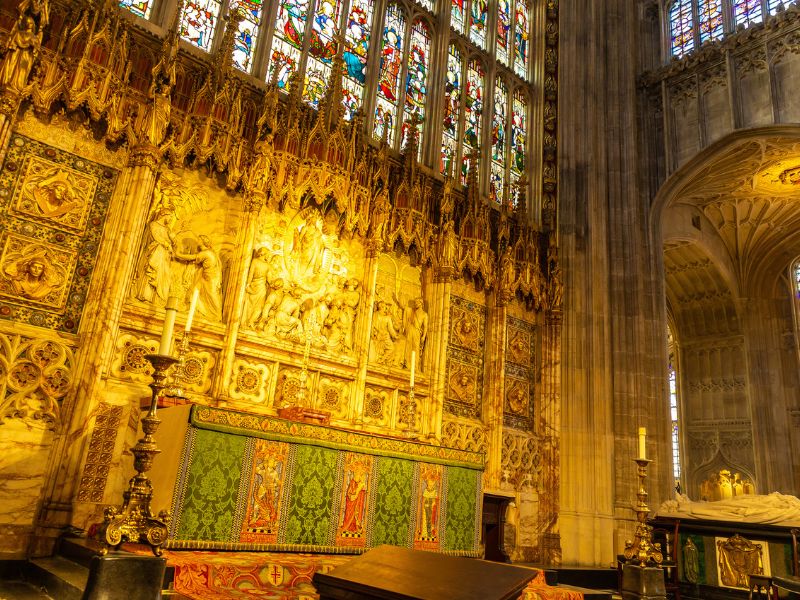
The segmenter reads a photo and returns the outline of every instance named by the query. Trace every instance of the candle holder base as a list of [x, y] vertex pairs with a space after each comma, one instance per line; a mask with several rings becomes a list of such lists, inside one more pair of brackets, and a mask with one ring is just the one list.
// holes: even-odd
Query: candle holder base
[[99, 528], [97, 536], [102, 545], [101, 555], [106, 554], [110, 548], [118, 549], [124, 541], [149, 545], [156, 556], [160, 556], [162, 552], [161, 547], [167, 538], [170, 513], [164, 509], [155, 516], [150, 508], [153, 492], [152, 484], [145, 473], [152, 467], [154, 457], [160, 452], [153, 437], [161, 422], [156, 413], [159, 398], [164, 394], [168, 370], [177, 360], [171, 356], [152, 354], [145, 357], [153, 366], [152, 397], [150, 407], [147, 414], [142, 420], [142, 428], [144, 435], [131, 450], [134, 457], [135, 476], [130, 479], [128, 488], [123, 494], [123, 504], [121, 509], [115, 506], [107, 507], [104, 512], [104, 521]]
[[666, 600], [666, 595], [663, 569], [655, 567], [644, 567], [634, 564], [623, 564], [621, 595], [624, 600]]

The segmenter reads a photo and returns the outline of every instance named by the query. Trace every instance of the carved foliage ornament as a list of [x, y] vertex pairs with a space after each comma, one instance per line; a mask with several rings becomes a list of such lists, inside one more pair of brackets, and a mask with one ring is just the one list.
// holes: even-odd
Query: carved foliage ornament
[[56, 341], [0, 334], [0, 423], [7, 419], [16, 418], [42, 420], [47, 424], [48, 428], [55, 429], [60, 425], [60, 405], [70, 388], [73, 376], [72, 369], [74, 362], [72, 349]]

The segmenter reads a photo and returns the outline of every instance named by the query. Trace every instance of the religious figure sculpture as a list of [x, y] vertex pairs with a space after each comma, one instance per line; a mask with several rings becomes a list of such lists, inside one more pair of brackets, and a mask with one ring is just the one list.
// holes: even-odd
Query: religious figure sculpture
[[24, 255], [6, 263], [3, 268], [3, 275], [9, 280], [13, 293], [21, 297], [33, 300], [43, 300], [53, 291], [64, 284], [65, 276], [62, 268], [58, 267], [46, 248], [38, 246], [32, 246]]
[[148, 106], [144, 119], [142, 130], [143, 134], [152, 145], [158, 147], [164, 141], [169, 123], [171, 111], [171, 101], [172, 83], [168, 77], [160, 76], [156, 78], [151, 86], [150, 92], [151, 102]]
[[522, 384], [518, 384], [508, 392], [508, 396], [509, 407], [514, 414], [526, 414], [526, 392], [525, 388]]
[[682, 554], [683, 556], [684, 575], [687, 581], [694, 584], [697, 584], [699, 580], [699, 553], [697, 547], [690, 537], [687, 537], [684, 545]]
[[410, 369], [412, 353], [416, 353], [418, 369], [422, 370], [422, 355], [427, 337], [428, 321], [428, 316], [423, 307], [423, 302], [422, 298], [418, 298], [412, 301], [412, 306], [406, 310], [404, 331], [406, 338], [406, 343], [403, 361], [403, 366]]
[[52, 173], [41, 179], [31, 191], [34, 201], [42, 216], [55, 219], [68, 213], [81, 204], [81, 200], [70, 182], [67, 173], [59, 169], [54, 169]]
[[743, 495], [712, 502], [692, 501], [685, 495], [677, 494], [675, 499], [664, 502], [658, 509], [658, 515], [669, 516], [679, 516], [683, 518], [706, 519], [738, 522], [779, 524], [789, 526], [800, 526], [800, 498], [775, 492], [768, 495]]
[[247, 285], [245, 289], [246, 298], [243, 316], [243, 320], [245, 327], [253, 328], [261, 316], [267, 296], [268, 290], [267, 280], [270, 268], [270, 263], [266, 260], [267, 248], [262, 247], [256, 250], [255, 255], [251, 263], [249, 272]]
[[299, 339], [303, 331], [303, 326], [300, 317], [301, 313], [300, 290], [295, 287], [291, 287], [288, 292], [284, 294], [274, 316], [275, 328], [276, 335], [282, 339]]
[[389, 365], [393, 365], [394, 359], [395, 341], [398, 337], [398, 333], [394, 325], [394, 318], [390, 311], [390, 304], [380, 299], [376, 304], [376, 313], [373, 319], [373, 325], [372, 336], [375, 349], [375, 358], [378, 363]]
[[204, 235], [198, 236], [199, 248], [195, 254], [184, 254], [176, 253], [176, 259], [195, 263], [198, 268], [195, 274], [194, 285], [199, 291], [197, 306], [197, 312], [212, 321], [219, 322], [222, 318], [222, 301], [221, 294], [222, 272], [221, 264], [218, 254], [213, 250], [211, 239]]
[[474, 401], [475, 395], [475, 383], [470, 373], [466, 368], [462, 369], [453, 373], [450, 378], [449, 386], [453, 396], [459, 401], [470, 404]]
[[388, 190], [385, 186], [378, 194], [374, 201], [371, 213], [371, 225], [369, 237], [380, 245], [383, 241], [386, 227], [391, 209], [389, 198]]
[[296, 281], [301, 281], [306, 278], [315, 276], [320, 273], [323, 264], [325, 245], [319, 225], [314, 219], [308, 219], [303, 226], [294, 231], [293, 243], [291, 253], [295, 266], [294, 276]]
[[273, 311], [276, 311], [282, 302], [284, 294], [284, 280], [281, 278], [276, 278], [271, 283], [269, 292], [260, 314], [255, 321], [256, 328], [263, 331], [273, 319]]
[[[20, 15], [15, 26], [5, 46], [4, 60], [0, 69], [0, 86], [20, 92], [26, 87], [31, 70], [40, 52], [43, 33], [43, 28], [46, 23], [47, 6], [46, 2], [22, 2], [18, 8]], [[34, 7], [39, 7], [39, 13], [43, 15], [38, 26], [34, 17]]]
[[420, 501], [420, 511], [419, 522], [417, 532], [417, 537], [422, 539], [431, 541], [436, 539], [437, 535], [439, 496], [437, 481], [434, 477], [430, 476], [424, 479], [424, 489], [421, 494]]
[[458, 259], [459, 242], [456, 234], [454, 230], [454, 223], [452, 219], [448, 219], [444, 224], [439, 235], [439, 266], [443, 268], [451, 268], [455, 267]]
[[358, 290], [360, 283], [357, 279], [352, 278], [345, 281], [342, 296], [341, 325], [342, 329], [344, 347], [348, 350], [353, 350], [353, 339], [357, 308], [361, 298], [361, 294]]
[[500, 261], [500, 296], [507, 302], [512, 298], [515, 291], [514, 287], [517, 280], [515, 262], [511, 246], [507, 245], [502, 253]]
[[176, 217], [171, 209], [163, 208], [150, 223], [148, 227], [149, 240], [145, 248], [144, 266], [136, 296], [141, 301], [150, 303], [158, 301], [162, 304], [166, 302], [169, 293], [171, 282], [171, 260], [175, 250], [175, 243], [172, 228]]
[[472, 349], [477, 349], [478, 332], [473, 319], [468, 314], [463, 314], [461, 318], [456, 323], [453, 330], [454, 336], [459, 345]]

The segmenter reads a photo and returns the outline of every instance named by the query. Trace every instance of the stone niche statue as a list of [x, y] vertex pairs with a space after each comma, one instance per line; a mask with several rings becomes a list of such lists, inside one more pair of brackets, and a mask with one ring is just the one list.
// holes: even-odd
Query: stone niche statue
[[31, 70], [40, 52], [44, 28], [48, 24], [49, 14], [49, 3], [45, 0], [23, 0], [18, 7], [19, 17], [3, 50], [3, 62], [0, 68], [0, 86], [9, 88], [20, 92], [26, 87]]
[[135, 297], [141, 301], [161, 305], [165, 304], [170, 291], [172, 258], [175, 253], [175, 238], [172, 230], [176, 219], [173, 209], [167, 208], [162, 208], [148, 225], [143, 262], [135, 292]]
[[218, 254], [215, 250], [209, 237], [204, 235], [199, 235], [197, 252], [188, 254], [176, 253], [176, 259], [194, 264], [196, 268], [193, 284], [199, 292], [197, 306], [197, 313], [212, 321], [222, 321], [222, 297], [221, 293], [222, 279], [222, 271], [221, 262]]
[[403, 360], [403, 366], [410, 369], [412, 353], [416, 353], [416, 363], [417, 367], [421, 372], [423, 363], [423, 353], [428, 331], [428, 316], [423, 306], [423, 298], [417, 298], [411, 301], [410, 306], [406, 309], [404, 323], [405, 345]]

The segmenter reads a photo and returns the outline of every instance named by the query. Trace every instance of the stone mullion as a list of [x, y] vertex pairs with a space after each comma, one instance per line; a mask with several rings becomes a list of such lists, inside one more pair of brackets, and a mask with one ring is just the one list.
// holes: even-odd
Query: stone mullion
[[[158, 159], [153, 148], [134, 148], [128, 166], [121, 171], [110, 207], [111, 222], [107, 223], [101, 252], [96, 263], [105, 266], [104, 270], [95, 274], [83, 313], [92, 317], [83, 320], [79, 334], [84, 342], [77, 353], [75, 369], [76, 383], [63, 404], [63, 428], [57, 435], [50, 455], [46, 479], [49, 483], [43, 494], [42, 506], [38, 519], [34, 554], [48, 554], [62, 527], [71, 523], [80, 525], [76, 515], [82, 509], [75, 501], [88, 446], [92, 418], [102, 398], [105, 385], [105, 369], [111, 358], [129, 282], [133, 276], [140, 237], [145, 226], [156, 181]], [[113, 503], [120, 503], [122, 498], [106, 498]], [[138, 396], [130, 401], [138, 403]]]
[[234, 288], [229, 287], [228, 299], [223, 308], [223, 313], [228, 315], [222, 353], [221, 367], [211, 389], [212, 398], [218, 400], [228, 396], [228, 387], [231, 380], [231, 375], [236, 357], [236, 346], [244, 307], [248, 275], [253, 253], [259, 212], [257, 207], [250, 207], [245, 212], [241, 229], [242, 233], [240, 238], [237, 242], [238, 251], [233, 260], [233, 264], [238, 266], [238, 270], [233, 270], [231, 280], [237, 283]]
[[0, 97], [0, 165], [3, 164], [12, 133], [14, 125], [18, 117], [20, 103], [20, 99], [15, 93], [10, 90], [6, 90]]
[[560, 508], [559, 498], [560, 490], [560, 456], [561, 406], [561, 342], [562, 316], [560, 311], [547, 311], [544, 316], [541, 339], [541, 382], [537, 410], [537, 433], [541, 459], [543, 467], [539, 484], [540, 497], [538, 530], [539, 536], [540, 559], [542, 564], [557, 565], [561, 563], [561, 552], [558, 519]]
[[499, 303], [491, 309], [487, 338], [491, 343], [487, 345], [484, 357], [484, 372], [487, 382], [484, 389], [489, 392], [485, 395], [483, 421], [487, 429], [487, 439], [489, 451], [484, 479], [484, 484], [487, 489], [499, 489], [502, 469], [503, 427], [504, 419], [505, 377], [505, 350], [507, 346], [507, 306]]
[[424, 430], [432, 441], [441, 440], [442, 432], [443, 408], [446, 391], [446, 383], [447, 353], [450, 325], [450, 315], [449, 308], [452, 284], [448, 278], [438, 276], [431, 285], [429, 305], [431, 309], [426, 356], [427, 362], [426, 366], [429, 385], [429, 396], [427, 418], [427, 425], [423, 425]]
[[369, 251], [365, 262], [363, 288], [365, 292], [362, 296], [362, 304], [357, 316], [354, 327], [353, 340], [355, 359], [358, 366], [350, 404], [351, 410], [350, 420], [359, 427], [363, 426], [363, 416], [368, 368], [369, 350], [374, 312], [373, 307], [375, 299], [378, 270], [378, 251]]

